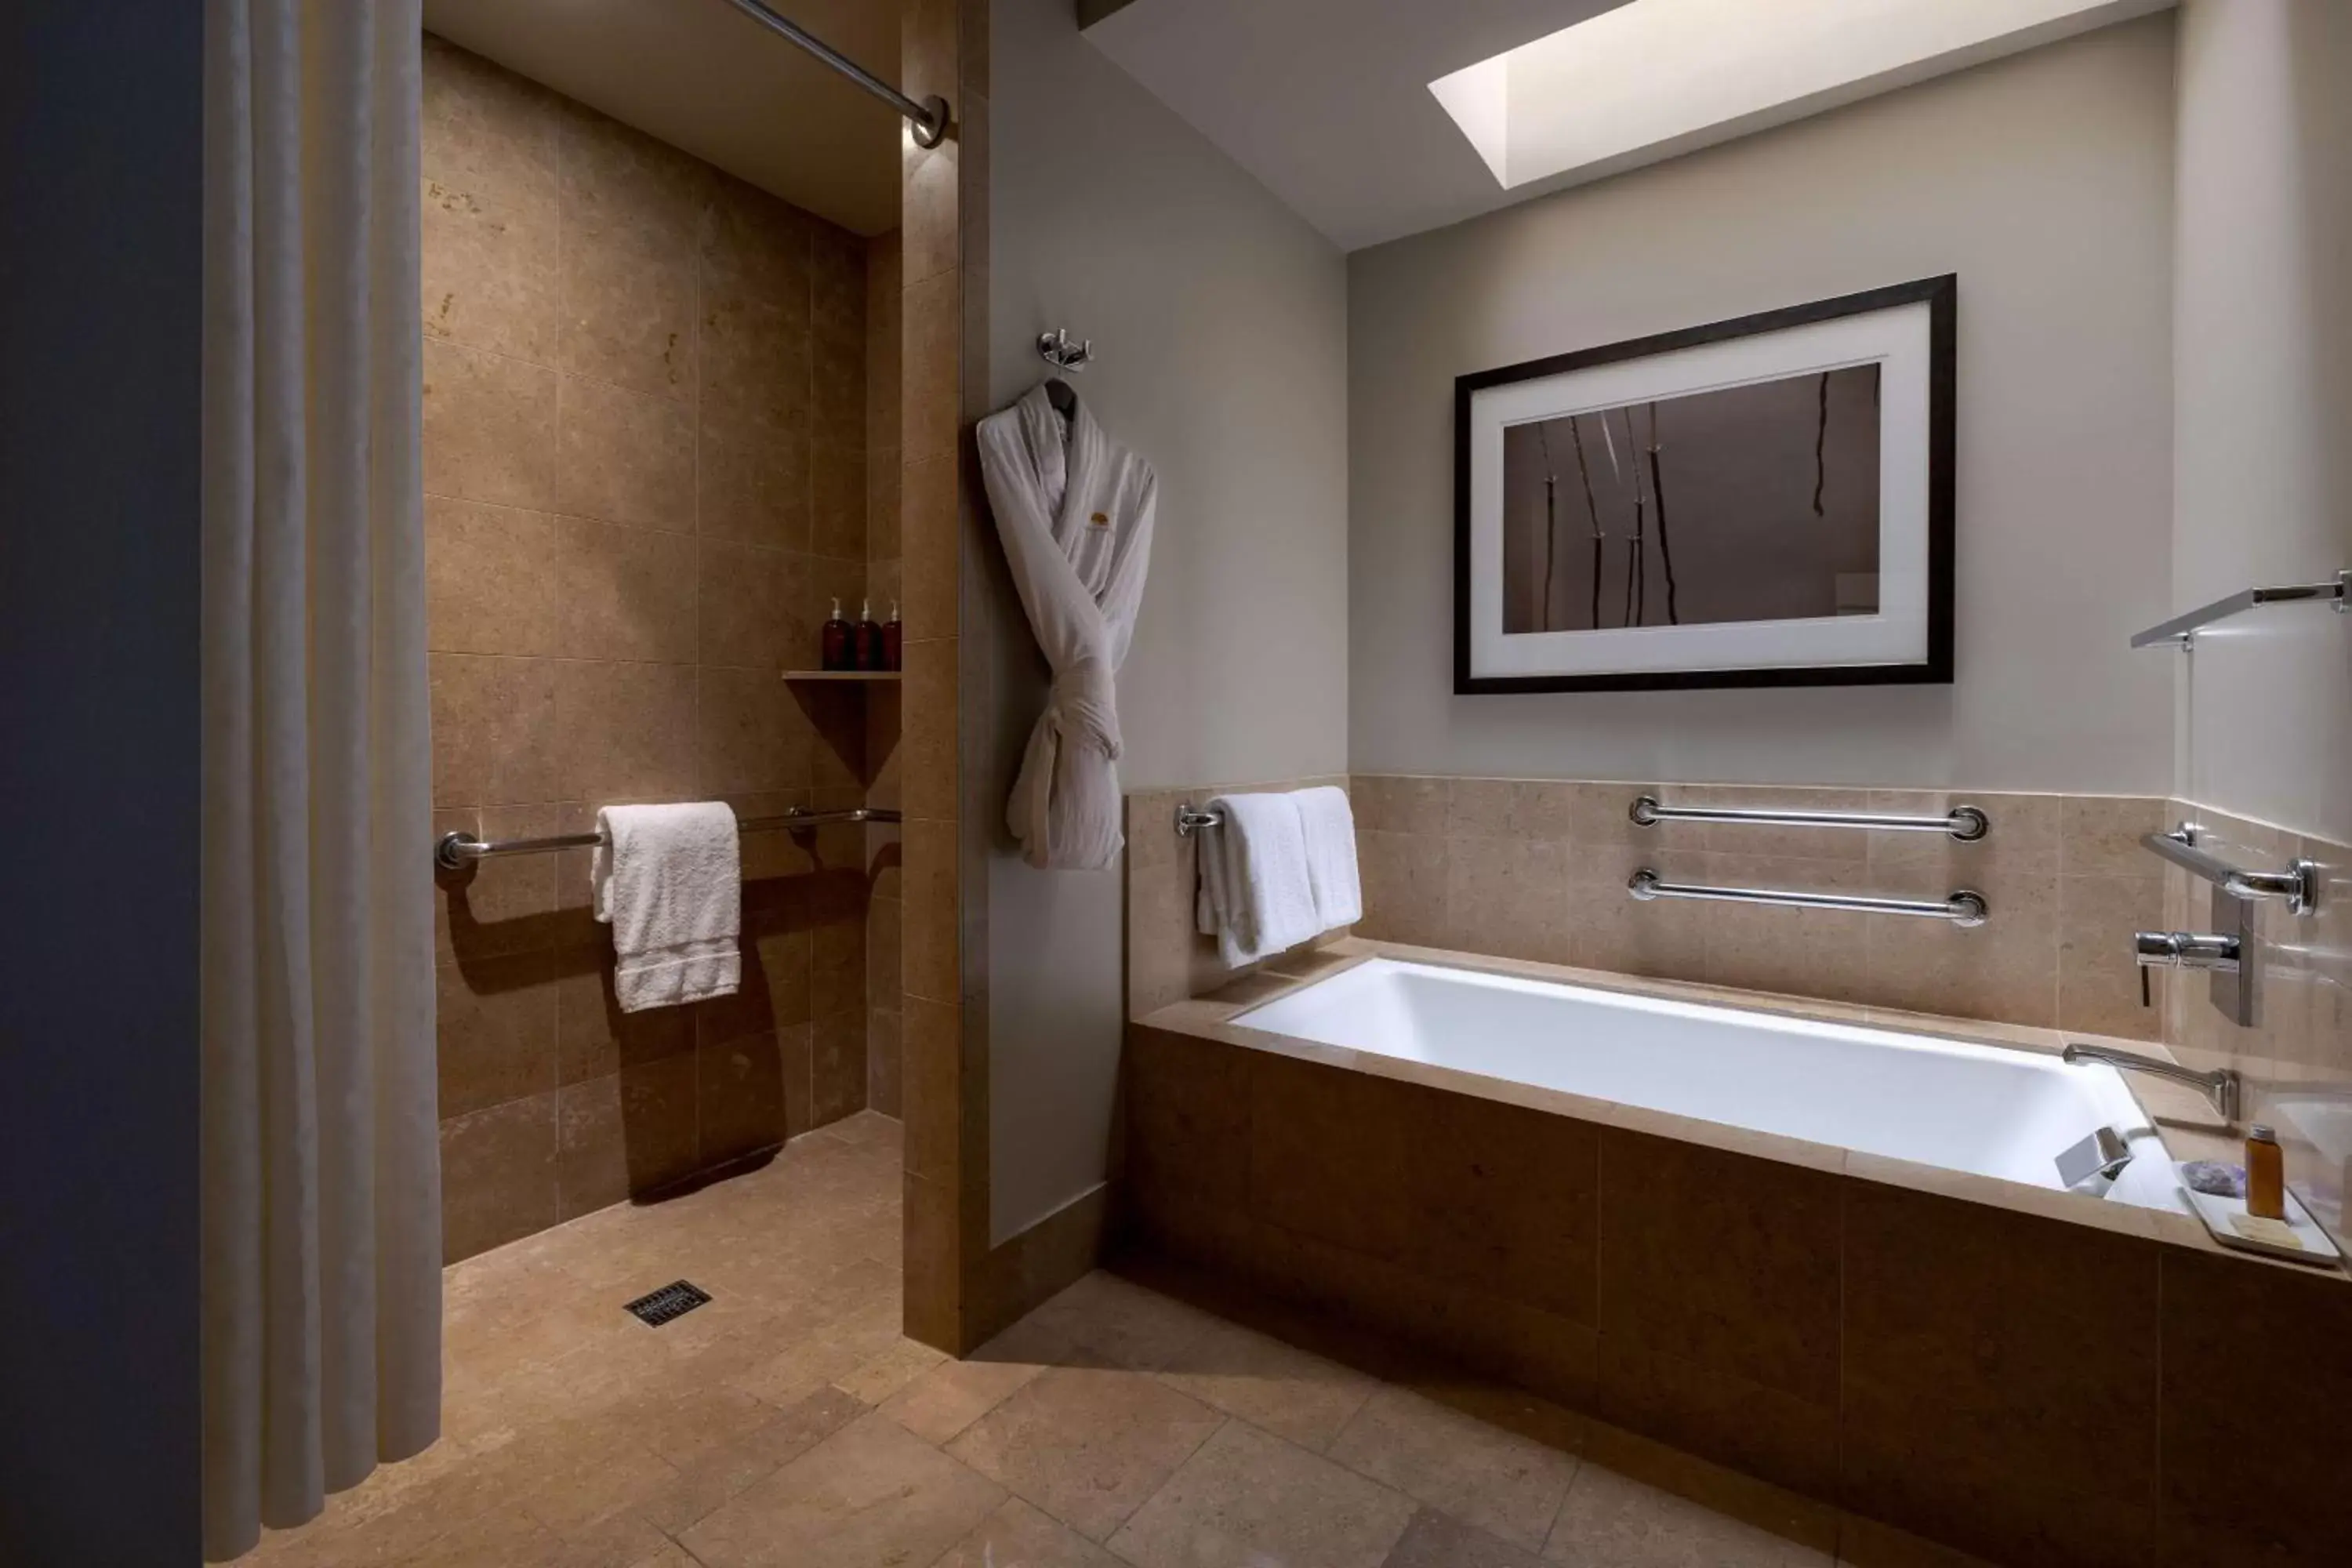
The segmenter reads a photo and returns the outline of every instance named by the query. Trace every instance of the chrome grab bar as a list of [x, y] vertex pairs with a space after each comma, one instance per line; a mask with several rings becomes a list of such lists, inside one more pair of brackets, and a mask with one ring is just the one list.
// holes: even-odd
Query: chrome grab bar
[[2233, 1123], [2239, 1119], [2242, 1099], [2242, 1079], [2236, 1070], [2224, 1068], [2204, 1073], [2162, 1059], [2116, 1048], [2068, 1042], [2062, 1050], [2062, 1060], [2069, 1064], [2092, 1062], [2157, 1076], [2190, 1085], [2203, 1092], [2225, 1121]]
[[2222, 889], [2231, 896], [2244, 900], [2276, 899], [2284, 900], [2290, 912], [2303, 916], [2315, 912], [2318, 897], [2319, 868], [2315, 861], [2297, 858], [2284, 871], [2256, 871], [2236, 867], [2196, 847], [2197, 827], [2186, 822], [2169, 833], [2149, 833], [2140, 839], [2144, 847]]
[[1662, 881], [1654, 871], [1645, 868], [1634, 873], [1627, 888], [1635, 900], [1675, 899], [1734, 902], [1759, 906], [1784, 907], [1942, 919], [1965, 928], [1986, 924], [1990, 909], [1983, 895], [1971, 889], [1958, 889], [1942, 900], [1911, 900], [1871, 896], [1674, 884]]
[[1985, 838], [1990, 826], [1987, 813], [1974, 805], [1962, 805], [1939, 816], [1765, 808], [1665, 805], [1646, 793], [1633, 799], [1628, 817], [1638, 826], [1654, 826], [1668, 819], [1746, 824], [1824, 827], [1847, 827], [1891, 831], [1945, 833], [1962, 843]]
[[[604, 840], [597, 831], [529, 838], [486, 841], [467, 831], [446, 832], [436, 842], [434, 858], [436, 868], [452, 872], [486, 858], [597, 847]], [[815, 813], [796, 808], [776, 816], [739, 820], [739, 833], [803, 828], [840, 823], [898, 823], [901, 814], [892, 809], [861, 807]]]

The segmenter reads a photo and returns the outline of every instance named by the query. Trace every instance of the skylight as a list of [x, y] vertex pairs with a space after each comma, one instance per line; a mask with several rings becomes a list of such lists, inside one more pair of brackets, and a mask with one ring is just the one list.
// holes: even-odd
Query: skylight
[[1592, 177], [1751, 132], [2100, 26], [2165, 8], [2174, 0], [1634, 0], [1433, 81], [1429, 87], [1506, 189], [1577, 171]]

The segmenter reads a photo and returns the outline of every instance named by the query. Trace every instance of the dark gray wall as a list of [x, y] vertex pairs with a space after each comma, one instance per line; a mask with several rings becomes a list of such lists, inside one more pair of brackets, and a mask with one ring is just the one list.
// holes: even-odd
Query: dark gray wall
[[197, 788], [202, 10], [194, 0], [7, 0], [0, 16], [0, 818], [8, 824], [0, 930], [0, 1563], [184, 1565], [198, 1558]]

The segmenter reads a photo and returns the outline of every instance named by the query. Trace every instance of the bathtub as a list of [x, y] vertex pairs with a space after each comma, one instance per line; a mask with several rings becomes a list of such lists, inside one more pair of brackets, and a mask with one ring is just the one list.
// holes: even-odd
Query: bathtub
[[2105, 1124], [2129, 1139], [2136, 1158], [2105, 1196], [2140, 1206], [2175, 1210], [2180, 1206], [2161, 1141], [2118, 1071], [2104, 1065], [2072, 1066], [2038, 1052], [1384, 958], [1373, 958], [1232, 1017], [1234, 1026], [1612, 1102], [2044, 1188], [2062, 1188], [2053, 1157]]

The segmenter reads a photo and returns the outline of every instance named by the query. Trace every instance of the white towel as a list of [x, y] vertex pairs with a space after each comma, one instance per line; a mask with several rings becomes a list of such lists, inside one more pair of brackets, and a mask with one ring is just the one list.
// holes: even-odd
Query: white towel
[[1362, 903], [1354, 826], [1349, 800], [1343, 789], [1321, 786], [1294, 793], [1302, 821], [1311, 885], [1320, 929], [1326, 931], [1354, 924], [1362, 919]]
[[1286, 794], [1243, 794], [1214, 796], [1208, 805], [1223, 816], [1223, 825], [1200, 837], [1201, 894], [1195, 910], [1200, 931], [1218, 937], [1221, 955], [1228, 967], [1249, 963], [1309, 940], [1320, 931], [1309, 872], [1303, 820], [1295, 797]]
[[615, 994], [624, 1013], [731, 994], [740, 985], [740, 844], [735, 815], [723, 802], [601, 807], [597, 820], [603, 842], [593, 856], [593, 918], [614, 927]]

